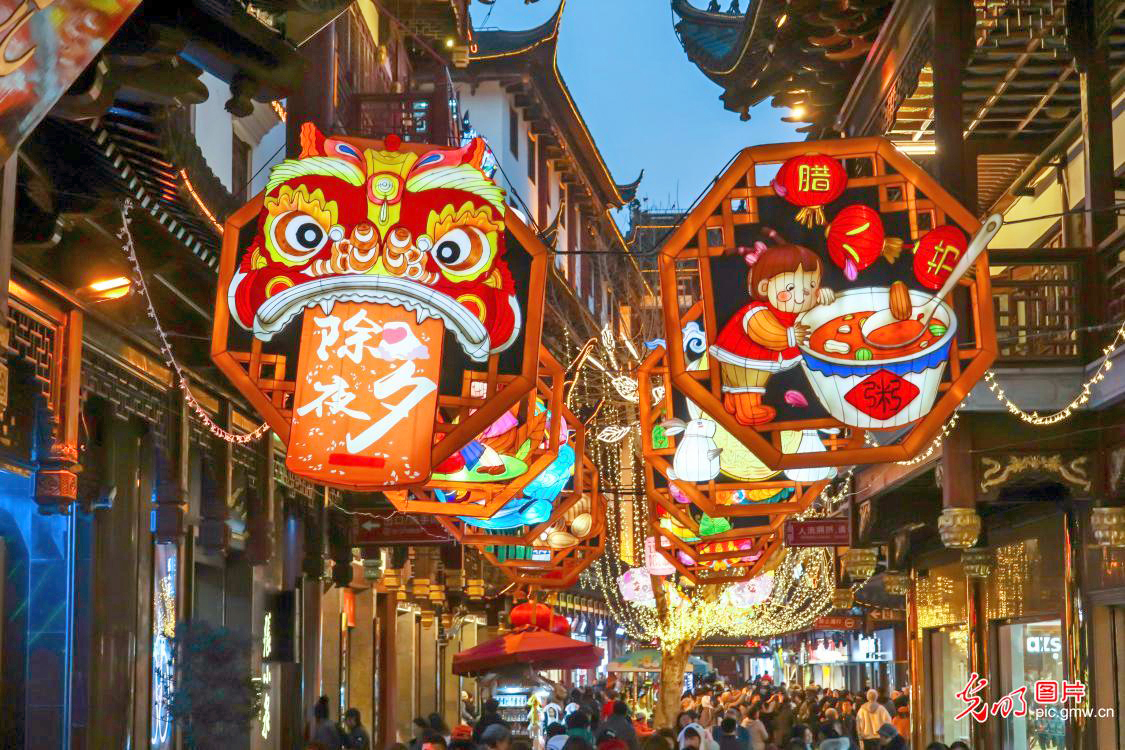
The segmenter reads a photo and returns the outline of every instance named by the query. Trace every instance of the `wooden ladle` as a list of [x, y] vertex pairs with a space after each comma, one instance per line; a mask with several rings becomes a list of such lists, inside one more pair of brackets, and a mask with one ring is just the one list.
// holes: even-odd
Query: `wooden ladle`
[[999, 214], [992, 214], [984, 223], [973, 237], [966, 251], [960, 258], [943, 285], [929, 300], [914, 308], [914, 312], [923, 312], [918, 333], [907, 340], [887, 342], [872, 341], [871, 335], [874, 331], [898, 321], [889, 308], [876, 311], [867, 317], [859, 329], [862, 339], [869, 347], [880, 349], [894, 349], [907, 347], [922, 337], [928, 328], [930, 321], [943, 300], [974, 263], [1003, 225], [1003, 217]]

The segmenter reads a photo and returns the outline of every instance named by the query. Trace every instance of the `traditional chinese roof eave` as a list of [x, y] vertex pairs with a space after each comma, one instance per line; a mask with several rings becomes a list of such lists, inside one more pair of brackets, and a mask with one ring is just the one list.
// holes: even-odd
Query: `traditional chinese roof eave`
[[818, 3], [811, 0], [755, 0], [741, 16], [700, 10], [686, 0], [671, 0], [673, 10], [679, 17], [675, 27], [687, 57], [706, 75], [725, 90], [721, 97], [726, 108], [748, 119], [748, 109], [771, 97], [773, 106], [791, 109], [787, 122], [807, 123], [801, 131], [823, 135], [831, 132], [838, 108], [891, 3], [890, 0], [870, 0], [862, 5], [833, 0]]
[[567, 155], [581, 169], [596, 194], [591, 198], [598, 204], [619, 208], [633, 198], [623, 195], [608, 168], [558, 68], [557, 61], [557, 38], [565, 4], [562, 0], [557, 10], [544, 24], [526, 31], [478, 31], [475, 38], [476, 51], [471, 55], [467, 74], [470, 79], [511, 79], [515, 71], [529, 80], [550, 111], [553, 124], [559, 128]]

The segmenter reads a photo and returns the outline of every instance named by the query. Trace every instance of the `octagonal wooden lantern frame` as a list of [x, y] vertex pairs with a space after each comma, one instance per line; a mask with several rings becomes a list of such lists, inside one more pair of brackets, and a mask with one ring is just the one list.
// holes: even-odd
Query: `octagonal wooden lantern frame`
[[[406, 490], [391, 490], [383, 492], [395, 508], [403, 512], [429, 513], [438, 517], [461, 516], [488, 518], [521, 492], [556, 458], [560, 447], [559, 431], [552, 429], [547, 435], [547, 445], [541, 448], [531, 425], [526, 420], [517, 429], [519, 442], [528, 437], [535, 443], [529, 455], [533, 457], [524, 473], [507, 481], [490, 482], [431, 479], [423, 485]], [[571, 425], [573, 417], [565, 407], [565, 368], [541, 345], [538, 371], [534, 389], [521, 397], [517, 404], [525, 415], [533, 415], [536, 399], [542, 399], [551, 414], [563, 414]], [[493, 396], [472, 397], [470, 388], [475, 383], [485, 383], [486, 391], [503, 388], [511, 376], [490, 377], [483, 373], [465, 372], [460, 398], [446, 396], [444, 403], [468, 414], [490, 402]], [[433, 496], [433, 490], [467, 493], [473, 502], [443, 502]]]
[[[435, 442], [431, 451], [431, 465], [436, 466], [477, 436], [502, 414], [535, 388], [539, 365], [548, 265], [548, 250], [535, 231], [526, 224], [515, 211], [507, 210], [504, 216], [505, 228], [518, 242], [529, 257], [528, 287], [522, 327], [523, 349], [518, 373], [506, 378], [504, 383], [493, 389], [491, 385], [499, 382], [499, 354], [491, 354], [485, 364], [492, 397], [478, 406], [473, 414], [458, 396], [438, 395], [438, 413], [454, 411], [462, 416], [455, 422], [434, 421], [434, 435], [444, 433], [443, 439]], [[261, 341], [253, 336], [250, 352], [228, 350], [231, 315], [225, 290], [229, 287], [241, 249], [240, 234], [243, 228], [257, 221], [266, 195], [263, 190], [231, 215], [224, 224], [211, 345], [211, 359], [237, 389], [255, 408], [270, 427], [285, 444], [289, 443], [291, 404], [294, 383], [277, 377], [276, 372], [284, 372], [284, 362], [278, 362], [277, 355], [263, 354]], [[339, 136], [345, 141], [362, 149], [384, 150], [384, 140]], [[396, 150], [417, 153], [452, 149], [447, 146], [402, 142]], [[354, 486], [343, 484], [342, 489], [356, 490]]]
[[[767, 517], [783, 517], [803, 511], [830, 483], [830, 479], [808, 482], [796, 481], [785, 478], [777, 478], [758, 481], [733, 480], [717, 482], [713, 479], [706, 483], [679, 481], [675, 486], [702, 512], [714, 518]], [[675, 388], [668, 385], [671, 381], [665, 351], [662, 347], [651, 351], [638, 368], [638, 414], [641, 433], [642, 455], [646, 467], [649, 491], [670, 494], [655, 483], [658, 473], [666, 484], [674, 481], [671, 477], [672, 462], [679, 438], [668, 435], [668, 447], [656, 449], [652, 443], [652, 433], [660, 418], [672, 415]], [[781, 502], [759, 502], [739, 504], [729, 504], [718, 501], [719, 493], [741, 490], [770, 490], [794, 489], [793, 499]], [[659, 398], [653, 393], [654, 377], [662, 377], [664, 386]]]
[[[488, 547], [505, 545], [477, 545], [485, 559], [497, 567], [514, 583], [542, 589], [564, 589], [570, 587], [587, 568], [604, 552], [606, 501], [599, 488], [597, 469], [588, 456], [583, 455], [581, 462], [585, 476], [586, 491], [584, 495], [590, 499], [590, 512], [593, 519], [591, 531], [575, 545], [564, 549], [550, 550], [550, 560], [508, 559], [502, 560]], [[543, 545], [537, 544], [517, 545], [540, 549], [551, 549]], [[501, 537], [489, 537], [494, 540]]]
[[[533, 542], [582, 500], [589, 484], [588, 476], [593, 466], [585, 456], [586, 428], [564, 404], [560, 404], [560, 410], [569, 425], [575, 425], [572, 443], [576, 459], [573, 478], [557, 499], [550, 517], [541, 523], [526, 527], [526, 531], [505, 530], [492, 533], [483, 530], [461, 517], [486, 519], [492, 516], [475, 516], [465, 513], [450, 514], [446, 513], [437, 516], [436, 520], [460, 543], [478, 546], [501, 544], [510, 545], [527, 545]], [[442, 488], [430, 482], [424, 489], [429, 490]], [[545, 465], [531, 474], [532, 480]], [[521, 485], [521, 491], [531, 479]]]
[[[844, 160], [871, 160], [872, 175], [849, 178], [849, 187], [875, 187], [879, 192], [881, 205], [892, 203], [909, 212], [913, 232], [918, 230], [918, 213], [930, 214], [933, 227], [950, 218], [972, 235], [981, 223], [926, 172], [881, 136], [757, 146], [743, 150], [661, 247], [659, 270], [671, 383], [772, 469], [808, 468], [909, 460], [921, 452], [998, 356], [987, 252], [976, 260], [972, 279], [961, 279], [960, 287], [967, 290], [976, 342], [962, 344], [955, 336], [951, 351], [947, 379], [929, 413], [913, 423], [901, 441], [885, 445], [867, 444], [865, 430], [844, 427], [845, 440], [832, 451], [811, 453], [782, 453], [778, 436], [782, 430], [844, 426], [833, 418], [769, 423], [755, 427], [743, 425], [724, 409], [720, 396], [717, 368], [690, 371], [683, 347], [682, 325], [702, 316], [707, 345], [713, 344], [718, 331], [708, 260], [724, 254], [723, 238], [733, 238], [736, 225], [757, 224], [756, 198], [775, 195], [770, 185], [758, 185], [754, 176], [757, 166], [778, 164], [801, 154], [818, 153]], [[701, 293], [697, 304], [682, 308], [677, 267], [697, 261]], [[718, 246], [710, 243], [714, 236], [720, 237]], [[745, 210], [733, 209], [744, 201]]]

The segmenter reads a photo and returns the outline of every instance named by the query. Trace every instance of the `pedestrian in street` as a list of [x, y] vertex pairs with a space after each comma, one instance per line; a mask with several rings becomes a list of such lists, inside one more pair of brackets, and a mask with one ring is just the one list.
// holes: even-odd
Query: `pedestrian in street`
[[427, 723], [430, 730], [441, 735], [445, 738], [448, 744], [450, 734], [450, 730], [439, 713], [433, 712], [427, 718]]
[[728, 716], [721, 721], [719, 725], [719, 735], [718, 740], [719, 750], [750, 750], [749, 734], [747, 732], [745, 736], [740, 735], [740, 728], [736, 719]]
[[451, 734], [451, 740], [449, 746], [449, 750], [476, 750], [472, 737], [473, 731], [472, 727], [466, 724], [460, 724], [452, 729]]
[[422, 737], [421, 744], [422, 750], [448, 750], [448, 742], [444, 736], [431, 730], [424, 733]]
[[583, 740], [592, 748], [595, 743], [595, 739], [590, 727], [590, 718], [584, 709], [579, 709], [566, 717], [567, 734], [571, 737], [577, 737]]
[[949, 750], [971, 750], [970, 746], [965, 741], [959, 740], [950, 744]]
[[511, 743], [511, 731], [507, 725], [502, 723], [491, 723], [480, 733], [480, 745], [482, 749], [493, 750], [509, 750]]
[[409, 750], [421, 750], [422, 738], [425, 733], [430, 730], [428, 723], [423, 717], [415, 717], [412, 721], [411, 729], [412, 737], [408, 744]]
[[473, 731], [473, 741], [479, 745], [482, 740], [482, 735], [485, 729], [494, 724], [499, 724], [506, 728], [510, 729], [508, 723], [501, 718], [499, 714], [499, 703], [494, 699], [491, 698], [484, 702], [482, 713], [480, 718], [476, 724]]
[[345, 746], [354, 750], [370, 750], [370, 735], [362, 724], [360, 711], [356, 708], [351, 706], [345, 713], [344, 717], [345, 737], [344, 736]]
[[611, 731], [616, 738], [622, 740], [627, 746], [629, 750], [639, 750], [637, 734], [632, 722], [629, 717], [629, 710], [627, 704], [620, 700], [615, 700], [612, 704], [610, 713], [602, 725], [602, 731]]
[[862, 705], [856, 713], [856, 732], [864, 750], [877, 750], [880, 745], [879, 729], [884, 725], [890, 725], [891, 717], [885, 708], [878, 702], [878, 692], [870, 688], [867, 692], [867, 702]]
[[338, 726], [329, 720], [329, 701], [327, 696], [321, 696], [317, 701], [314, 707], [313, 721], [307, 732], [309, 742], [320, 744], [326, 750], [342, 750], [343, 744], [343, 737]]
[[950, 750], [949, 746], [939, 741], [935, 741], [928, 744], [925, 750]]
[[878, 731], [879, 741], [881, 747], [885, 750], [907, 750], [907, 744], [905, 739], [895, 728], [893, 724], [887, 723], [882, 726]]
[[753, 705], [749, 708], [747, 716], [748, 722], [745, 726], [749, 734], [750, 744], [750, 750], [765, 750], [765, 746], [769, 739], [769, 733], [764, 723], [761, 719], [761, 713], [759, 705]]
[[545, 746], [547, 750], [562, 750], [568, 738], [566, 727], [561, 722], [553, 722], [546, 727], [545, 733], [546, 741]]
[[825, 722], [820, 729], [821, 741], [817, 750], [849, 750], [850, 746], [850, 740], [841, 734], [838, 721]]
[[460, 696], [460, 709], [459, 707], [460, 721], [463, 724], [471, 725], [476, 722], [477, 718], [476, 710], [470, 695], [467, 691], [461, 691]]
[[910, 733], [910, 701], [907, 695], [901, 693], [894, 699], [895, 711], [892, 715], [892, 722], [899, 734], [906, 738]]

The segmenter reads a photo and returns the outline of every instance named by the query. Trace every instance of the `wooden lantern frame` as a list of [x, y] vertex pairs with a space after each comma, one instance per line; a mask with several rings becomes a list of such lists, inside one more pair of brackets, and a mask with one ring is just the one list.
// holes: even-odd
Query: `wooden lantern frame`
[[[488, 519], [519, 493], [556, 459], [560, 446], [559, 431], [553, 428], [547, 435], [547, 446], [541, 449], [530, 419], [518, 426], [518, 443], [529, 437], [533, 442], [527, 471], [509, 480], [496, 482], [436, 480], [432, 478], [422, 486], [409, 490], [392, 490], [384, 492], [389, 501], [401, 512], [430, 513], [440, 518], [450, 516], [465, 516]], [[521, 397], [526, 415], [533, 415], [536, 400], [542, 398], [551, 414], [563, 414], [571, 425], [573, 417], [564, 406], [565, 368], [541, 345], [535, 389]], [[462, 397], [445, 397], [446, 405], [456, 409], [467, 418], [472, 410], [479, 410], [495, 396], [470, 397], [470, 388], [474, 382], [484, 382], [487, 389], [502, 388], [511, 376], [489, 378], [482, 373], [467, 371], [462, 383]], [[432, 490], [469, 493], [472, 502], [443, 502], [433, 497]]]
[[[526, 527], [526, 531], [518, 532], [514, 529], [492, 534], [475, 526], [461, 517], [484, 518], [492, 517], [462, 513], [437, 515], [436, 519], [458, 542], [475, 546], [501, 545], [530, 545], [545, 531], [555, 524], [583, 498], [588, 482], [587, 476], [591, 470], [584, 460], [586, 431], [584, 426], [560, 400], [556, 414], [561, 413], [569, 425], [574, 425], [573, 447], [576, 459], [573, 476], [568, 488], [563, 490], [556, 502], [550, 517], [541, 523]], [[548, 462], [528, 472], [529, 478], [520, 484], [520, 492], [547, 466]], [[425, 490], [442, 489], [437, 483], [428, 483]], [[518, 493], [512, 493], [503, 501], [506, 502]], [[551, 460], [558, 453], [556, 448]], [[553, 436], [557, 440], [557, 430]]]
[[[932, 228], [951, 219], [972, 235], [981, 223], [926, 172], [881, 136], [757, 146], [743, 150], [661, 247], [659, 269], [670, 377], [673, 385], [773, 469], [811, 468], [908, 460], [920, 454], [995, 360], [998, 352], [987, 253], [982, 253], [976, 262], [972, 279], [961, 279], [960, 287], [967, 290], [976, 342], [964, 345], [954, 336], [947, 375], [930, 412], [912, 424], [898, 443], [867, 445], [865, 430], [846, 427], [833, 418], [769, 423], [754, 427], [742, 425], [723, 408], [717, 365], [709, 358], [707, 369], [689, 370], [683, 348], [682, 325], [701, 316], [708, 346], [714, 342], [719, 330], [708, 260], [721, 255], [733, 241], [735, 226], [758, 223], [757, 198], [775, 195], [771, 186], [757, 184], [755, 173], [757, 166], [779, 164], [801, 154], [819, 153], [843, 160], [870, 160], [871, 176], [849, 178], [849, 187], [876, 187], [881, 210], [907, 211], [914, 240], [924, 231], [917, 218], [928, 213]], [[845, 438], [827, 453], [783, 453], [779, 442], [781, 430], [843, 427]], [[693, 264], [699, 280], [701, 300], [681, 310], [678, 281], [682, 271]], [[746, 210], [733, 210], [737, 204]]]
[[[504, 216], [505, 228], [520, 244], [529, 257], [528, 287], [522, 327], [523, 350], [519, 372], [501, 381], [499, 370], [500, 354], [490, 354], [485, 370], [491, 396], [471, 415], [460, 396], [438, 395], [438, 414], [451, 412], [462, 417], [456, 421], [434, 421], [434, 435], [444, 433], [444, 438], [434, 443], [431, 453], [431, 466], [436, 466], [477, 436], [522, 397], [535, 389], [539, 366], [548, 264], [548, 250], [539, 237], [513, 210], [507, 210]], [[295, 382], [283, 380], [286, 364], [284, 355], [263, 353], [263, 342], [253, 336], [250, 351], [228, 350], [231, 316], [226, 292], [233, 277], [241, 248], [240, 233], [243, 228], [257, 221], [263, 206], [265, 191], [256, 195], [227, 219], [224, 226], [211, 346], [211, 359], [237, 389], [254, 407], [283, 442], [288, 446]], [[396, 150], [417, 153], [451, 149], [447, 146], [402, 142]], [[361, 149], [384, 150], [384, 140], [343, 137]], [[342, 484], [343, 489], [356, 490], [354, 486]], [[428, 507], [425, 512], [438, 512]]]
[[[590, 532], [574, 546], [557, 550], [552, 549], [550, 559], [544, 561], [507, 559], [502, 561], [489, 547], [507, 545], [496, 545], [495, 541], [488, 545], [477, 545], [486, 560], [497, 567], [515, 584], [542, 589], [564, 589], [573, 585], [580, 575], [605, 551], [605, 524], [606, 502], [599, 489], [597, 469], [590, 458], [583, 454], [576, 469], [576, 476], [580, 467], [585, 476], [586, 496], [590, 501], [590, 512], [593, 522]], [[515, 545], [532, 546], [539, 549], [550, 549], [542, 545]], [[491, 541], [504, 537], [490, 536]], [[564, 512], [552, 516], [565, 517]]]

